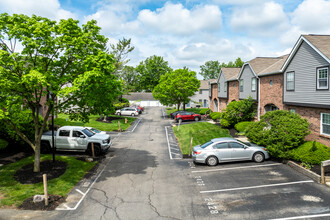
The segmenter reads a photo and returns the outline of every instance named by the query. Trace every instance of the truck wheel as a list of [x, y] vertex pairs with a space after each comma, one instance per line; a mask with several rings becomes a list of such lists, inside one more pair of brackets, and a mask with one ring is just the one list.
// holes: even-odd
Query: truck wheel
[[50, 152], [51, 148], [49, 142], [41, 142], [41, 147], [40, 145], [41, 148], [40, 149], [41, 153], [46, 153]]
[[[101, 149], [99, 145], [98, 144], [94, 144], [94, 155], [97, 156], [101, 153]], [[91, 145], [89, 145], [88, 148], [87, 153], [92, 156], [92, 152]]]

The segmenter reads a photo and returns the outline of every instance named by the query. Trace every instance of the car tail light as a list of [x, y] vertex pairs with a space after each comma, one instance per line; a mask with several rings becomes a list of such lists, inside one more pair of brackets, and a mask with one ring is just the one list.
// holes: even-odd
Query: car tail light
[[197, 155], [203, 153], [200, 151], [194, 151], [194, 155], [195, 153]]

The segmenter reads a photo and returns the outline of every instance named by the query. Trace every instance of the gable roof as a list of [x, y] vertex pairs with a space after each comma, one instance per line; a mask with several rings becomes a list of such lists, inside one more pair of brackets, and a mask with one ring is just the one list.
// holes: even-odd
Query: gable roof
[[217, 79], [209, 79], [209, 84], [217, 84]]
[[205, 90], [209, 88], [208, 80], [200, 80], [200, 88], [198, 89], [205, 89]]
[[240, 73], [238, 77], [239, 78], [240, 78], [244, 68], [244, 66], [248, 65], [251, 69], [253, 73], [256, 77], [261, 76], [269, 75], [279, 73], [281, 73], [281, 69], [287, 59], [289, 55], [287, 55], [289, 54], [278, 57], [257, 57], [245, 63], [241, 69]]
[[282, 72], [284, 71], [298, 50], [303, 41], [304, 42], [305, 42], [310, 46], [318, 53], [319, 53], [321, 57], [323, 57], [326, 61], [330, 63], [330, 35], [317, 35], [311, 34], [309, 35], [301, 35], [300, 37], [293, 48], [290, 54], [282, 68], [281, 71]]
[[[241, 68], [231, 67], [222, 67], [221, 69], [221, 73], [223, 73], [226, 80], [226, 81], [237, 80], [238, 78], [238, 76], [240, 72]], [[220, 78], [220, 75], [219, 76]]]

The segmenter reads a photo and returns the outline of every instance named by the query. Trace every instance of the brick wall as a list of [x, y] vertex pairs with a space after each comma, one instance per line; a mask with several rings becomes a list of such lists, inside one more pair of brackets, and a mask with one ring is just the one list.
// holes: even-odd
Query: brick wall
[[260, 107], [261, 115], [265, 114], [265, 106], [269, 104], [274, 104], [279, 110], [283, 110], [283, 74], [275, 74], [277, 75], [264, 76], [260, 77]]
[[236, 100], [234, 101], [239, 101], [239, 92], [238, 81], [229, 81], [228, 84], [228, 105], [231, 101]]
[[307, 107], [293, 106], [285, 105], [284, 108], [286, 110], [294, 109], [296, 113], [300, 115], [304, 118], [307, 119], [310, 124], [309, 129], [310, 127], [311, 134], [306, 137], [306, 140], [310, 141], [314, 140], [319, 142], [329, 147], [330, 147], [330, 137], [325, 135], [321, 135], [320, 131], [321, 121], [321, 113], [330, 113], [330, 109], [326, 109], [314, 108]]
[[219, 107], [217, 109], [214, 105], [214, 101], [215, 99], [218, 103], [218, 107], [219, 105], [218, 94], [217, 84], [212, 84], [211, 87], [211, 91], [212, 95], [209, 101], [210, 105], [209, 105], [211, 110], [214, 111], [219, 111]]
[[219, 108], [220, 112], [225, 109], [226, 109], [227, 105], [227, 101], [229, 101], [225, 98], [218, 98], [219, 102]]

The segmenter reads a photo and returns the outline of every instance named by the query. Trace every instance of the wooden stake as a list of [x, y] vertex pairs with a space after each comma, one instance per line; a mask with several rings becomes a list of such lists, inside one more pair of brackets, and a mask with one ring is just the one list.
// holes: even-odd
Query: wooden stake
[[119, 129], [117, 130], [121, 131], [120, 122], [121, 121], [118, 121]]
[[43, 174], [43, 178], [44, 190], [45, 201], [45, 205], [48, 206], [48, 197], [47, 182], [47, 174]]
[[95, 157], [94, 148], [94, 143], [92, 141], [91, 145], [92, 153], [92, 154], [93, 159]]
[[191, 140], [189, 152], [189, 158], [191, 155], [191, 151], [193, 143], [193, 137], [191, 137]]
[[125, 124], [127, 124], [127, 118], [125, 118]]

